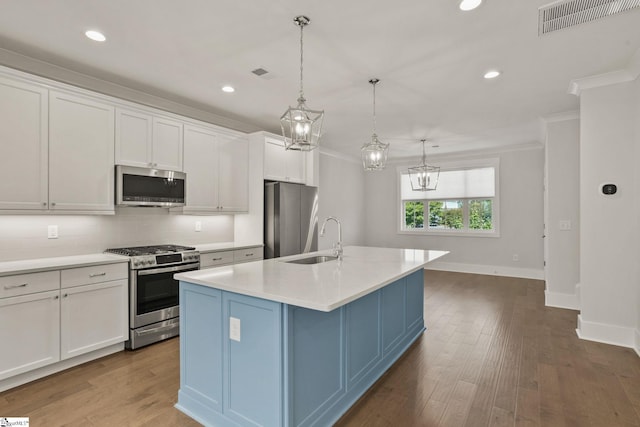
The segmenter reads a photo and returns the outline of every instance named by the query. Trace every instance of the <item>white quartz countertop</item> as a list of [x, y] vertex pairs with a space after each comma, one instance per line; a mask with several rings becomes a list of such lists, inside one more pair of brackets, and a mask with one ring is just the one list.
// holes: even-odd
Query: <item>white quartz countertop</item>
[[89, 266], [94, 265], [126, 262], [130, 261], [128, 257], [112, 254], [107, 254], [99, 253], [97, 254], [90, 254], [70, 256], [32, 259], [0, 262], [0, 276], [29, 273], [51, 270]]
[[398, 279], [422, 268], [428, 263], [447, 254], [447, 251], [383, 248], [349, 246], [344, 248], [343, 261], [336, 260], [310, 265], [288, 263], [283, 261], [318, 255], [329, 255], [331, 251], [322, 251], [306, 254], [246, 263], [176, 274], [176, 279], [218, 289], [311, 309], [328, 312], [381, 288]]

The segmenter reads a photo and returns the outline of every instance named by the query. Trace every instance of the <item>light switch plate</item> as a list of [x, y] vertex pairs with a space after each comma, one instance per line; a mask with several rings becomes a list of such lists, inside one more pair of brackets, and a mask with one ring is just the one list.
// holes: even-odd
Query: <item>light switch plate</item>
[[229, 338], [232, 340], [239, 342], [241, 341], [241, 323], [240, 319], [232, 317], [229, 317]]
[[195, 221], [195, 225], [194, 228], [196, 232], [201, 232], [202, 230], [202, 222], [200, 221]]
[[47, 238], [50, 239], [57, 239], [58, 237], [58, 226], [56, 225], [48, 225], [48, 229]]

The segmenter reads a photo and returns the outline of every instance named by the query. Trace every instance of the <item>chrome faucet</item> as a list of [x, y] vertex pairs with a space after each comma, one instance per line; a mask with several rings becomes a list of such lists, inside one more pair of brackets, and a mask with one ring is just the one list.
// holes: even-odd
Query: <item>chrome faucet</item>
[[338, 227], [338, 240], [333, 246], [333, 255], [337, 257], [340, 260], [342, 260], [343, 253], [342, 242], [342, 236], [341, 223], [336, 217], [330, 216], [324, 220], [322, 227], [321, 226], [320, 236], [324, 236], [325, 232], [325, 228], [328, 221], [332, 220], [335, 221]]

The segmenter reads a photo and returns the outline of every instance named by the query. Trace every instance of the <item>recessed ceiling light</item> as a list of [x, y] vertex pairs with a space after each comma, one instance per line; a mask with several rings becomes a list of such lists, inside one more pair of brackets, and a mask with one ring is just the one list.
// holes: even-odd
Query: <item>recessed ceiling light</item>
[[235, 88], [229, 85], [226, 85], [222, 87], [222, 91], [227, 93], [231, 93], [235, 91]]
[[461, 0], [459, 4], [459, 8], [464, 11], [469, 11], [474, 9], [478, 7], [482, 2], [482, 0]]
[[85, 32], [86, 37], [87, 37], [92, 40], [100, 42], [104, 42], [107, 38], [101, 32], [93, 30], [89, 30]]
[[498, 77], [501, 73], [500, 71], [496, 70], [490, 70], [485, 73], [484, 76], [485, 79], [492, 79]]

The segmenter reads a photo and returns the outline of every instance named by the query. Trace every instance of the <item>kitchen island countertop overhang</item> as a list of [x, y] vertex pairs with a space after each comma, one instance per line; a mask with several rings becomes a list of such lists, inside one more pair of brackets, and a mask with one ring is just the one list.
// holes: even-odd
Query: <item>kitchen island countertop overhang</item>
[[280, 258], [176, 274], [175, 279], [222, 290], [310, 309], [328, 312], [344, 305], [385, 286], [394, 281], [422, 268], [427, 264], [447, 254], [449, 251], [413, 249], [379, 248], [373, 247], [349, 246], [344, 248], [343, 259], [308, 265], [294, 264], [287, 261], [318, 255], [329, 255], [330, 251], [322, 251]]

